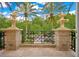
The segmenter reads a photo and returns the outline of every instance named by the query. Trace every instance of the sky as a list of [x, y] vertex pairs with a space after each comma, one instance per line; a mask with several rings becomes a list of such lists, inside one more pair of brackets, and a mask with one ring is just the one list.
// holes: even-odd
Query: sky
[[[9, 9], [5, 3], [6, 2], [1, 2], [3, 6], [3, 9], [0, 4], [0, 13], [4, 15], [5, 17], [10, 18], [10, 14], [12, 13]], [[32, 2], [32, 4], [36, 4], [36, 6], [32, 7], [37, 9], [39, 8], [42, 8], [43, 7], [45, 3], [43, 2]], [[17, 10], [19, 8], [16, 6], [16, 2], [12, 2], [8, 4], [11, 6], [12, 11]], [[70, 13], [71, 13], [75, 14], [76, 6], [76, 4], [75, 1], [71, 9]], [[68, 7], [70, 3], [71, 2], [64, 2], [64, 5], [65, 3]], [[23, 19], [25, 17], [19, 16], [17, 18], [18, 20], [22, 18]], [[38, 15], [40, 14], [37, 15], [39, 16], [43, 16], [44, 18], [43, 14]], [[20, 4], [22, 4], [22, 2], [17, 2]], [[40, 10], [37, 10], [37, 12], [40, 12]]]

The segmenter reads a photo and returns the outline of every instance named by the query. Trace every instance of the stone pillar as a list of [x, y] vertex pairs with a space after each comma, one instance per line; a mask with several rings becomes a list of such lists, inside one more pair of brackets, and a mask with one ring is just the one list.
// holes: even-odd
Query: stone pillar
[[[56, 45], [57, 50], [63, 51], [67, 51], [70, 50], [70, 49], [71, 45], [70, 47], [71, 43], [70, 45], [71, 41], [71, 36], [70, 29], [69, 29], [65, 27], [64, 26], [65, 21], [66, 23], [66, 19], [64, 19], [65, 14], [61, 13], [59, 16], [61, 17], [59, 21], [60, 25], [60, 27], [55, 30], [55, 33]], [[67, 20], [68, 22], [68, 19]]]
[[13, 29], [7, 29], [5, 32], [5, 49], [8, 50], [16, 50], [18, 47], [19, 49], [19, 47], [21, 43], [22, 36], [21, 35], [21, 30]]
[[70, 45], [71, 42], [71, 39], [70, 30], [65, 30], [59, 29], [61, 30], [56, 30], [55, 33], [56, 45], [57, 50], [64, 51], [70, 50], [71, 45], [70, 47], [71, 43]]
[[19, 47], [21, 43], [22, 36], [21, 35], [21, 30], [20, 29], [16, 27], [16, 18], [17, 14], [15, 10], [11, 15], [12, 19], [11, 18], [12, 24], [12, 26], [6, 29], [5, 30], [5, 49], [8, 50], [16, 50], [18, 47], [19, 49]]
[[77, 6], [76, 10], [77, 8], [76, 20], [76, 31], [77, 29], [76, 38], [77, 36], [76, 41], [76, 56], [79, 57], [79, 2], [77, 2], [76, 8]]

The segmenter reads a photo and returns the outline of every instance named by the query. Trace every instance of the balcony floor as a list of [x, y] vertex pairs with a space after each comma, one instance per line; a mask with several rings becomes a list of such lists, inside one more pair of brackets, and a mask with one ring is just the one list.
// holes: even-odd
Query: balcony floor
[[48, 47], [49, 48], [45, 47], [47, 48], [41, 47], [22, 47], [14, 51], [9, 51], [1, 50], [0, 53], [0, 57], [74, 57], [74, 55], [70, 52], [72, 51], [58, 51], [54, 48]]

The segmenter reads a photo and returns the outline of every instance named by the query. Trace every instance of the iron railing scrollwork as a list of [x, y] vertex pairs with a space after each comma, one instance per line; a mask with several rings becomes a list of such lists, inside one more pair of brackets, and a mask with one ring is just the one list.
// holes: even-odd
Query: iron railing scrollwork
[[76, 32], [75, 31], [71, 31], [71, 49], [74, 51], [76, 51]]
[[36, 42], [34, 41], [38, 39], [38, 41], [40, 41], [42, 43], [50, 43], [54, 44], [54, 32], [52, 31], [43, 31], [37, 32], [39, 31], [36, 32], [32, 31], [28, 31], [27, 33], [27, 37], [26, 42], [32, 43]]
[[4, 32], [0, 31], [0, 49], [4, 49], [5, 48], [4, 39], [4, 35], [5, 37]]

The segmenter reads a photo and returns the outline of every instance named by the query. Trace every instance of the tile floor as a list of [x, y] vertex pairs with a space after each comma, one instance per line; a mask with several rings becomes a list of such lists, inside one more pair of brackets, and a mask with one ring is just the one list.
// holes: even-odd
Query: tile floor
[[10, 51], [2, 50], [0, 52], [0, 57], [74, 57], [74, 55], [70, 52], [72, 51], [58, 51], [54, 48], [46, 48], [40, 47], [42, 48], [34, 47], [36, 48], [30, 47], [22, 47], [14, 51]]

